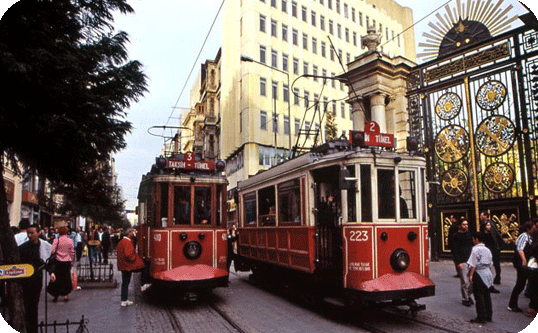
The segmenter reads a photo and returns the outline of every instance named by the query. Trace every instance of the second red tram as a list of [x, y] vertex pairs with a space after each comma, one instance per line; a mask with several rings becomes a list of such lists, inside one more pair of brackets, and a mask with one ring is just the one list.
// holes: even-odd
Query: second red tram
[[157, 159], [152, 171], [143, 177], [139, 190], [139, 250], [150, 271], [151, 280], [163, 286], [176, 287], [184, 291], [199, 291], [228, 286], [227, 252], [226, 207], [227, 180], [223, 174], [224, 162], [206, 161], [197, 160], [192, 152], [168, 158], [161, 157]]
[[283, 283], [295, 282], [295, 289], [300, 288], [306, 298], [315, 301], [325, 300], [347, 305], [356, 304], [390, 304], [408, 305], [413, 312], [422, 309], [415, 301], [420, 298], [435, 295], [435, 284], [429, 279], [428, 260], [428, 236], [426, 204], [425, 158], [411, 154], [367, 148], [351, 148], [345, 140], [324, 144], [318, 149], [283, 163], [239, 183], [239, 217], [238, 260], [252, 270], [255, 276], [265, 279], [274, 279]]

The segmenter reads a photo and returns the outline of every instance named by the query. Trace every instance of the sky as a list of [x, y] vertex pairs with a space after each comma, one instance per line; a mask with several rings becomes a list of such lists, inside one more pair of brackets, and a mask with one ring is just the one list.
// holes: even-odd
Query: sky
[[[150, 135], [147, 130], [153, 126], [177, 126], [181, 108], [188, 108], [191, 87], [199, 72], [201, 63], [208, 59], [214, 59], [221, 43], [222, 35], [221, 23], [222, 11], [218, 17], [208, 38], [206, 38], [223, 0], [131, 0], [127, 2], [134, 8], [135, 13], [127, 15], [116, 14], [114, 25], [117, 30], [122, 30], [128, 33], [130, 40], [128, 47], [130, 59], [140, 61], [148, 78], [148, 91], [140, 101], [131, 105], [127, 118], [133, 125], [133, 130], [126, 138], [128, 147], [114, 156], [118, 183], [121, 187], [127, 210], [137, 207], [137, 192], [142, 175], [148, 172], [160, 152], [164, 141], [162, 137]], [[433, 15], [422, 19], [447, 1], [417, 0], [395, 0], [399, 3], [413, 9], [414, 22], [420, 21], [415, 27], [415, 40], [419, 43], [423, 31], [429, 30], [427, 24], [435, 19]], [[512, 4], [516, 13], [526, 12], [519, 2], [512, 0], [504, 0], [505, 5]], [[0, 6], [2, 15], [13, 0], [2, 0]], [[451, 0], [450, 5], [455, 6], [457, 0]], [[357, 55], [364, 50], [357, 49]], [[523, 0], [528, 4], [530, 0]], [[535, 3], [532, 8], [538, 7]]]

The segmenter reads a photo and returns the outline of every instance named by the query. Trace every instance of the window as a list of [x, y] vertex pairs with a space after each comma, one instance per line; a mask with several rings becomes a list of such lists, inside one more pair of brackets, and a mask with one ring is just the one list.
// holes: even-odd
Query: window
[[333, 27], [333, 21], [331, 20], [329, 20], [329, 32], [330, 34], [334, 34]]
[[260, 51], [258, 52], [260, 52], [259, 56], [260, 58], [260, 62], [264, 63], [265, 65], [266, 59], [266, 50], [265, 46], [260, 46]]
[[346, 18], [348, 18], [348, 6], [345, 2], [343, 6], [344, 16]]
[[304, 97], [305, 101], [304, 102], [305, 104], [305, 108], [308, 108], [309, 106], [309, 92], [307, 91], [304, 92]]
[[360, 189], [361, 211], [361, 221], [366, 222], [373, 222], [372, 211], [372, 201], [371, 178], [371, 174], [370, 165], [360, 165]]
[[288, 71], [288, 56], [287, 54], [283, 54], [282, 59], [282, 67], [283, 71]]
[[299, 88], [295, 87], [294, 89], [293, 87], [294, 99], [294, 105], [299, 105], [299, 99], [300, 101], [299, 92]]
[[359, 12], [359, 25], [362, 26], [363, 26], [363, 19], [362, 12]]
[[399, 176], [399, 198], [400, 218], [404, 219], [408, 218], [413, 219], [417, 219], [416, 202], [417, 193], [416, 184], [416, 176], [414, 171], [403, 170], [399, 170], [398, 174]]
[[274, 113], [273, 114], [272, 119], [272, 123], [273, 133], [277, 133], [279, 132], [278, 125], [278, 114]]
[[328, 4], [328, 8], [331, 9], [332, 9], [332, 0], [328, 0], [327, 2]]
[[303, 43], [303, 47], [306, 51], [308, 48], [308, 38], [307, 34], [304, 34], [303, 32], [302, 37]]
[[212, 224], [211, 206], [212, 204], [211, 187], [195, 187], [194, 216], [194, 224]]
[[276, 1], [278, 0], [271, 0], [271, 7], [277, 8], [276, 7]]
[[377, 169], [377, 176], [378, 186], [377, 190], [378, 202], [378, 217], [381, 219], [395, 219], [395, 193], [394, 174], [394, 170], [382, 169]]
[[191, 186], [174, 186], [174, 224], [186, 224], [190, 225], [191, 209]]
[[317, 52], [317, 39], [313, 37], [312, 40], [312, 51], [315, 55]]
[[353, 32], [353, 45], [356, 46], [357, 46], [357, 33], [355, 32]]
[[320, 28], [321, 30], [325, 30], [325, 17], [322, 15], [320, 15]]
[[265, 21], [266, 19], [264, 15], [260, 15], [259, 18], [259, 30], [262, 32], [266, 32]]
[[288, 26], [284, 24], [282, 26], [282, 40], [284, 41], [288, 41]]
[[275, 188], [274, 186], [270, 186], [259, 190], [258, 194], [259, 198], [258, 202], [259, 204], [259, 226], [275, 226], [276, 224]]
[[294, 124], [295, 136], [297, 136], [300, 130], [300, 119], [296, 118], [294, 120]]
[[297, 18], [297, 2], [293, 1], [292, 4], [292, 16]]
[[334, 51], [332, 47], [330, 49], [330, 60], [334, 61], [335, 59]]
[[308, 62], [304, 61], [303, 64], [303, 75], [306, 74], [308, 74], [308, 69], [309, 65]]
[[262, 96], [266, 96], [266, 79], [262, 77], [260, 79], [260, 95]]
[[349, 29], [347, 28], [345, 28], [345, 41], [349, 43], [350, 39]]
[[342, 38], [341, 28], [341, 24], [337, 24], [337, 36], [338, 38]]
[[316, 25], [316, 13], [315, 11], [311, 11], [311, 25], [315, 27]]
[[323, 40], [321, 43], [321, 53], [322, 57], [326, 57], [326, 44]]
[[282, 0], [281, 3], [281, 8], [282, 6], [281, 10], [286, 13], [287, 11], [287, 0]]
[[344, 118], [346, 117], [345, 110], [345, 105], [342, 101], [341, 106], [341, 117]]
[[293, 72], [295, 75], [299, 75], [299, 62], [298, 58], [293, 58]]
[[[318, 69], [317, 65], [313, 65], [313, 69], [312, 71], [314, 76], [317, 76], [318, 74]], [[318, 81], [318, 78], [316, 77], [314, 77], [314, 81]]]
[[[161, 222], [161, 226], [166, 227], [168, 226], [168, 202], [169, 197], [168, 192], [169, 194], [168, 188], [169, 190], [168, 184], [164, 183], [162, 183], [160, 187], [161, 200], [159, 221]], [[190, 224], [190, 215], [187, 215], [185, 219], [185, 224]], [[39, 180], [36, 175], [36, 177], [32, 177], [35, 181], [35, 185], [39, 186]], [[190, 187], [186, 187], [189, 191], [189, 195], [190, 193]], [[33, 184], [27, 184], [30, 186]]]
[[277, 22], [275, 20], [271, 20], [271, 34], [273, 37], [277, 37]]
[[340, 0], [335, 0], [335, 5], [337, 14], [338, 13], [340, 13]]
[[294, 179], [289, 181], [282, 183], [277, 186], [278, 190], [278, 202], [279, 206], [278, 209], [279, 223], [286, 224], [301, 224], [301, 198], [300, 179]]
[[252, 193], [248, 193], [244, 195], [243, 200], [244, 198], [244, 220], [245, 226], [255, 226], [257, 218], [256, 219], [257, 214], [256, 203], [256, 194], [257, 193], [253, 192]]
[[295, 29], [293, 29], [292, 32], [292, 41], [293, 45], [299, 46], [298, 45], [298, 31]]
[[272, 98], [276, 100], [277, 98], [278, 100], [278, 83], [276, 81], [272, 81]]
[[271, 50], [271, 66], [275, 68], [277, 68], [277, 57], [278, 55], [276, 50]]
[[290, 120], [289, 116], [285, 115], [284, 118], [284, 134], [286, 135], [290, 135]]
[[289, 88], [287, 84], [283, 84], [283, 99], [285, 102], [289, 102]]
[[307, 22], [307, 8], [304, 6], [302, 6], [302, 20], [305, 22]]
[[355, 22], [356, 22], [356, 13], [355, 8], [352, 8], [351, 11], [352, 21]]
[[267, 130], [267, 112], [262, 110], [260, 112], [260, 129], [263, 130]]

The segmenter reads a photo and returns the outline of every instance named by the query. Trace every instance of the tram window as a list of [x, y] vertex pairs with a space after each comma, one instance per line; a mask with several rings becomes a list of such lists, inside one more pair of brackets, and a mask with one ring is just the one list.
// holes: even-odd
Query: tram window
[[414, 171], [400, 170], [399, 173], [399, 188], [400, 194], [399, 198], [400, 204], [400, 218], [409, 218], [414, 219], [417, 217], [416, 206], [416, 176]]
[[301, 205], [300, 180], [299, 179], [295, 179], [290, 181], [285, 182], [278, 185], [279, 218], [279, 222], [285, 224], [301, 224], [301, 213], [300, 209]]
[[255, 226], [256, 224], [257, 217], [256, 206], [256, 193], [249, 193], [244, 196], [244, 222], [245, 226]]
[[[355, 221], [357, 220], [356, 215], [356, 193], [355, 188], [352, 188], [347, 190], [347, 208], [348, 212], [347, 220], [350, 221]], [[355, 166], [348, 166], [347, 169], [348, 169], [350, 174], [349, 174], [351, 178], [355, 178]]]
[[384, 219], [395, 219], [395, 191], [394, 174], [394, 170], [380, 169], [377, 170], [378, 192], [378, 217]]
[[259, 198], [258, 203], [259, 201], [259, 218], [261, 226], [272, 226], [276, 225], [276, 218], [275, 195], [275, 186], [271, 186], [263, 189], [259, 190], [258, 194]]
[[360, 165], [361, 181], [360, 185], [361, 205], [361, 218], [362, 222], [372, 222], [372, 201], [371, 178], [371, 172], [370, 165]]
[[195, 187], [195, 199], [194, 222], [197, 224], [211, 224], [211, 187]]
[[191, 209], [191, 188], [188, 186], [176, 186], [174, 189], [174, 224], [190, 224]]
[[167, 227], [168, 225], [168, 201], [169, 203], [168, 196], [168, 184], [166, 183], [161, 183], [160, 190], [161, 190], [160, 201], [160, 214], [159, 218], [162, 227]]

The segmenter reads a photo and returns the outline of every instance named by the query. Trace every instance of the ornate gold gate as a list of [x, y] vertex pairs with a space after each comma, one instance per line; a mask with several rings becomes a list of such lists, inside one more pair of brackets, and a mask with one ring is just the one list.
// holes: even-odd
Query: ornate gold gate
[[[421, 150], [428, 159], [428, 180], [430, 185], [430, 214], [433, 256], [447, 252], [447, 233], [450, 226], [450, 215], [469, 218], [471, 229], [479, 229], [479, 211], [488, 210], [505, 242], [503, 250], [511, 250], [518, 233], [519, 224], [537, 215], [535, 195], [537, 180], [538, 140], [538, 36], [528, 25], [495, 38], [491, 37], [474, 45], [417, 67], [409, 78], [409, 97], [410, 135], [421, 139]], [[472, 22], [465, 21], [467, 28], [472, 28]]]

